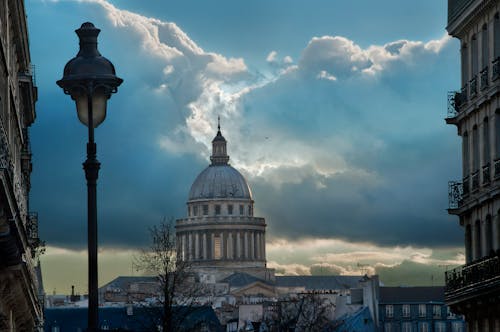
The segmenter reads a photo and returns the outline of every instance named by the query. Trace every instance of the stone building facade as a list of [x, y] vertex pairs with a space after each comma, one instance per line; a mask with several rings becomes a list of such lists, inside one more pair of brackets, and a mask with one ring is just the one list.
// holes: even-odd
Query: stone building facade
[[31, 156], [28, 129], [35, 119], [35, 110], [34, 106], [37, 96], [37, 91], [34, 85], [32, 67], [30, 57], [24, 0], [0, 0], [0, 331], [32, 331], [41, 329], [43, 321], [42, 306], [39, 299], [40, 291], [38, 280], [40, 276], [34, 261], [36, 250], [39, 244], [38, 235], [38, 216], [29, 212], [29, 199], [31, 164]]
[[458, 216], [460, 225], [464, 230], [464, 237], [466, 264], [447, 273], [445, 299], [453, 312], [464, 315], [468, 324], [468, 331], [500, 331], [500, 88], [500, 0], [448, 0], [448, 33], [459, 40], [461, 45], [461, 90], [448, 95], [448, 114], [446, 122], [455, 125], [462, 140], [463, 180], [449, 182], [449, 196], [450, 200], [449, 213]]
[[190, 190], [187, 205], [187, 218], [176, 220], [176, 226], [177, 250], [182, 260], [188, 261], [192, 267], [199, 275], [202, 282], [216, 282], [234, 273], [243, 272], [253, 275], [264, 280], [270, 280], [274, 278], [273, 270], [266, 268], [265, 235], [266, 224], [265, 219], [254, 216], [254, 202], [251, 190], [246, 180], [236, 169], [229, 165], [229, 157], [227, 153], [227, 142], [221, 133], [220, 128], [212, 142], [211, 164], [198, 175]]

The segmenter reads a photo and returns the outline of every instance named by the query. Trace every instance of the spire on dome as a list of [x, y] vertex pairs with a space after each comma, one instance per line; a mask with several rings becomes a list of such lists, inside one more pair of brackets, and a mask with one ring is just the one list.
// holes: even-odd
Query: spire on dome
[[227, 142], [221, 133], [220, 126], [220, 116], [218, 116], [218, 130], [216, 136], [212, 142], [212, 154], [210, 158], [211, 162], [211, 165], [227, 165], [229, 160], [229, 156], [227, 154]]

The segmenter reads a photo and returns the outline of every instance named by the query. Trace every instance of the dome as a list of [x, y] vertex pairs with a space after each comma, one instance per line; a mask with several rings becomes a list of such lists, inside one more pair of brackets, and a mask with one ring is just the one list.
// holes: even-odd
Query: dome
[[225, 165], [211, 165], [201, 172], [196, 179], [191, 187], [188, 200], [225, 198], [226, 199], [252, 199], [252, 194], [249, 185], [243, 176], [234, 168], [227, 164]]

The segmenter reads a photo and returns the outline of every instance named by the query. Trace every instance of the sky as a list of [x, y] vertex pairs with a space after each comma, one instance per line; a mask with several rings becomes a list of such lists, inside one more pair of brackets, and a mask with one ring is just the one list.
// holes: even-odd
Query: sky
[[97, 155], [102, 165], [98, 182], [98, 210], [101, 284], [119, 275], [139, 274], [130, 264], [136, 251], [149, 245], [148, 228], [167, 218], [184, 218], [188, 191], [196, 176], [206, 167], [219, 115], [232, 165], [246, 177], [253, 192], [256, 215], [267, 218], [267, 264], [281, 274], [344, 274], [377, 273], [386, 285], [441, 284], [446, 269], [464, 262], [462, 231], [455, 217], [447, 215], [447, 182], [460, 179], [460, 145], [455, 128], [445, 124], [447, 92], [459, 88], [459, 43], [446, 35], [446, 1], [427, 0], [412, 2], [394, 0], [312, 1], [187, 1], [179, 2], [120, 0], [26, 0], [32, 61], [35, 66], [38, 91], [37, 118], [31, 130], [34, 169], [29, 209], [39, 213], [40, 234], [48, 249], [41, 262], [46, 292], [68, 293], [72, 284], [82, 293], [86, 290], [86, 185], [81, 164], [85, 158], [87, 128], [78, 121], [74, 104], [55, 83], [62, 75], [63, 66], [78, 52], [78, 40], [74, 30], [88, 20], [100, 28], [99, 51], [112, 61], [123, 83], [109, 101], [106, 120], [96, 129]]

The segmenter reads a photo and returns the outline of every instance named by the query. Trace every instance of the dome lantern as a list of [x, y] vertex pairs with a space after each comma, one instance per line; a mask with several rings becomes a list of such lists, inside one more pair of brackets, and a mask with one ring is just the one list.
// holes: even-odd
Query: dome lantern
[[211, 165], [228, 165], [229, 157], [227, 154], [227, 142], [221, 133], [220, 126], [220, 117], [218, 117], [218, 131], [216, 137], [212, 141], [212, 154], [210, 158], [211, 162]]

